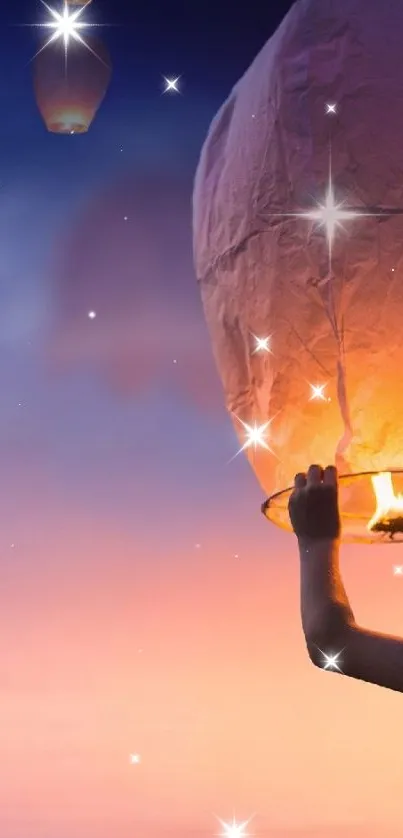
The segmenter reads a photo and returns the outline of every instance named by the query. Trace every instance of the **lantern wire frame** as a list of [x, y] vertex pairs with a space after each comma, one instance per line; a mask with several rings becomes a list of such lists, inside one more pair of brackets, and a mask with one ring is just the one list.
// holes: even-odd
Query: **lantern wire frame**
[[[391, 474], [395, 498], [403, 497], [403, 468], [401, 469], [383, 469], [379, 471], [366, 471], [340, 475], [338, 481], [339, 508], [341, 521], [341, 541], [345, 543], [380, 544], [394, 544], [403, 542], [403, 508], [390, 511], [388, 515], [381, 519], [378, 529], [369, 529], [368, 525], [377, 510], [377, 500], [371, 478], [384, 474]], [[267, 519], [278, 527], [288, 532], [292, 531], [288, 510], [289, 499], [294, 490], [294, 485], [273, 494], [261, 505], [261, 511]]]

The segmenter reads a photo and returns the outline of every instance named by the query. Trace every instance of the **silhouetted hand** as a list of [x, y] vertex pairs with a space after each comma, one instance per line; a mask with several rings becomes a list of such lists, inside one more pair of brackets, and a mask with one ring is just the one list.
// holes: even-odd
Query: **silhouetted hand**
[[337, 539], [340, 534], [340, 519], [338, 505], [338, 490], [337, 471], [334, 466], [329, 466], [324, 469], [317, 465], [310, 465], [307, 474], [303, 473], [297, 474], [295, 478], [295, 487], [289, 501], [289, 514], [293, 529], [299, 540], [306, 540], [313, 541]]
[[339, 549], [340, 519], [338, 505], [337, 471], [332, 465], [324, 469], [317, 465], [310, 465], [307, 474], [298, 474], [295, 478], [295, 487], [289, 502], [289, 512], [292, 525], [299, 542], [301, 583], [301, 619], [309, 656], [313, 663], [320, 668], [332, 669], [328, 662], [336, 655], [337, 666], [332, 668], [337, 672], [403, 693], [403, 640], [368, 630], [357, 625], [341, 578], [339, 566]]

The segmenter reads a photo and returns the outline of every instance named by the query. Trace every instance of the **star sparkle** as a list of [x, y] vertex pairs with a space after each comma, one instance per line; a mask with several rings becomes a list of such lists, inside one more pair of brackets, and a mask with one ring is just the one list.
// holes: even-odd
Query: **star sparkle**
[[180, 93], [179, 84], [181, 76], [174, 78], [169, 78], [164, 76], [165, 88], [163, 92], [166, 93]]
[[322, 669], [342, 672], [339, 662], [340, 656], [342, 652], [334, 653], [326, 653], [319, 649], [319, 650], [323, 656], [323, 660]]
[[337, 106], [336, 103], [327, 103], [326, 106], [326, 114], [336, 114], [337, 110]]
[[267, 443], [266, 438], [266, 432], [270, 425], [272, 420], [270, 420], [260, 425], [258, 425], [255, 421], [252, 426], [236, 417], [243, 427], [246, 432], [246, 439], [244, 444], [240, 450], [242, 451], [250, 447], [253, 447], [255, 451], [259, 448], [263, 448], [266, 450], [270, 451], [270, 448]]
[[324, 391], [327, 385], [326, 384], [316, 385], [310, 384], [311, 392], [310, 401], [317, 400], [328, 401], [327, 397], [325, 396]]
[[395, 565], [393, 568], [393, 574], [396, 576], [403, 576], [403, 566]]
[[381, 217], [394, 214], [402, 214], [402, 210], [383, 210], [373, 211], [350, 208], [346, 207], [345, 202], [337, 203], [334, 188], [332, 170], [332, 156], [330, 147], [329, 152], [329, 169], [328, 182], [326, 194], [323, 202], [317, 202], [317, 208], [305, 211], [281, 213], [270, 213], [280, 217], [287, 217], [302, 218], [306, 220], [316, 222], [317, 225], [324, 228], [328, 247], [328, 254], [329, 274], [331, 273], [332, 263], [332, 251], [337, 228], [344, 228], [342, 222], [354, 220], [364, 217]]
[[141, 760], [140, 754], [136, 753], [132, 753], [131, 755], [130, 753], [130, 764], [132, 765], [136, 765], [140, 764]]
[[90, 310], [88, 313], [88, 318], [92, 320], [96, 318], [96, 312], [94, 310]]
[[97, 58], [101, 63], [105, 63], [102, 60], [81, 35], [79, 31], [89, 28], [102, 26], [103, 24], [94, 23], [83, 20], [81, 16], [91, 1], [92, 0], [88, 0], [72, 12], [65, 0], [61, 12], [49, 6], [45, 0], [41, 0], [41, 2], [48, 12], [50, 17], [48, 21], [26, 25], [53, 30], [53, 32], [37, 52], [33, 58], [37, 57], [40, 53], [57, 40], [62, 40], [64, 45], [65, 63], [67, 68], [67, 60], [68, 48], [72, 40], [77, 42], [83, 46]]
[[231, 459], [230, 463], [243, 451], [252, 447], [256, 453], [258, 448], [266, 450], [274, 456], [277, 456], [267, 443], [267, 432], [270, 426], [278, 414], [277, 412], [270, 420], [260, 425], [258, 425], [256, 421], [251, 425], [245, 422], [234, 414], [235, 417], [242, 426], [246, 433], [246, 438], [244, 443], [242, 446]]
[[223, 832], [221, 834], [222, 838], [247, 838], [248, 834], [245, 831], [251, 819], [241, 822], [237, 822], [234, 816], [232, 823], [226, 822], [218, 818], [219, 821], [223, 828]]
[[271, 336], [261, 338], [252, 333], [252, 335], [255, 341], [255, 347], [252, 354], [256, 354], [258, 352], [264, 352], [272, 354], [271, 345], [270, 347]]

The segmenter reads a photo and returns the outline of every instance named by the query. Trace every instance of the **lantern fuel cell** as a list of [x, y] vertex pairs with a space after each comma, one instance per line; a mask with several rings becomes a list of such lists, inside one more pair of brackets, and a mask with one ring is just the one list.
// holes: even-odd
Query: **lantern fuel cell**
[[[241, 422], [259, 427], [270, 421], [267, 449], [244, 449], [266, 496], [270, 496], [269, 517], [279, 523], [287, 515], [287, 488], [309, 463], [335, 463], [341, 476], [340, 501], [345, 540], [400, 540], [403, 515], [396, 500], [403, 491], [403, 389], [400, 385], [403, 362], [403, 200], [396, 173], [403, 172], [403, 147], [396, 126], [403, 124], [403, 78], [401, 67], [402, 3], [389, 3], [387, 16], [383, 5], [360, 0], [302, 0], [296, 3], [231, 93], [214, 120], [201, 153], [194, 188], [194, 248], [196, 272], [218, 369], [223, 383], [227, 407], [243, 445]], [[255, 352], [250, 336], [270, 335], [270, 353]], [[336, 103], [330, 113], [327, 104]]]

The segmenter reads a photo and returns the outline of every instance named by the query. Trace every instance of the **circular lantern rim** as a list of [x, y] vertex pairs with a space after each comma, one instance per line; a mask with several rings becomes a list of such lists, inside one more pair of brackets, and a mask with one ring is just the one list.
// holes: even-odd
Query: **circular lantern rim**
[[[368, 517], [358, 516], [353, 512], [340, 509], [340, 515], [342, 523], [341, 541], [345, 543], [378, 544], [392, 544], [403, 543], [403, 531], [399, 532], [400, 538], [395, 540], [391, 532], [375, 532], [367, 529]], [[267, 520], [278, 528], [286, 532], [292, 532], [292, 526], [287, 513], [286, 520], [282, 520], [276, 513], [288, 510], [288, 501], [295, 487], [289, 486], [270, 495], [261, 506], [261, 511]], [[372, 470], [343, 474], [338, 477], [338, 486], [349, 485], [362, 478], [371, 478], [381, 474], [403, 475], [403, 468], [388, 468], [390, 469]], [[343, 522], [348, 522], [353, 520], [362, 524], [362, 530], [360, 534], [351, 535], [343, 533]], [[284, 501], [281, 507], [275, 505], [278, 500]]]

